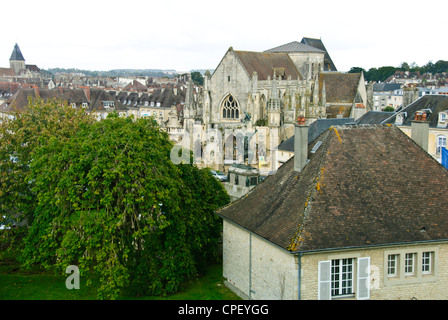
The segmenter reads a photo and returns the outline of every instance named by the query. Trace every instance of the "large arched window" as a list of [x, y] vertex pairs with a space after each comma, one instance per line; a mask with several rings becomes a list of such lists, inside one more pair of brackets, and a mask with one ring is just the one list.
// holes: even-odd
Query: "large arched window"
[[235, 120], [239, 119], [239, 108], [238, 103], [234, 98], [232, 95], [228, 95], [224, 100], [222, 104], [222, 118], [224, 119]]

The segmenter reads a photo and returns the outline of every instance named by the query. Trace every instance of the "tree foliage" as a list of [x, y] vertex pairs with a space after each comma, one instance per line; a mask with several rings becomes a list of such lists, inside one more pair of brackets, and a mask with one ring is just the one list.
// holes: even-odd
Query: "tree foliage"
[[448, 61], [440, 60], [433, 64], [431, 60], [425, 66], [419, 67], [414, 61], [410, 64], [406, 62], [402, 62], [399, 67], [385, 66], [378, 68], [371, 68], [367, 71], [360, 67], [352, 67], [348, 73], [358, 73], [363, 72], [365, 77], [366, 81], [376, 81], [374, 82], [384, 81], [398, 71], [402, 71], [417, 72], [420, 74], [429, 73], [435, 74], [439, 73], [448, 72]]
[[222, 186], [206, 169], [201, 170], [189, 164], [175, 165], [170, 161], [171, 142], [153, 119], [143, 119], [123, 118], [114, 113], [104, 120], [81, 125], [68, 138], [62, 139], [56, 134], [50, 135], [33, 149], [26, 182], [31, 183], [34, 202], [31, 210], [33, 218], [23, 245], [21, 260], [25, 266], [39, 264], [46, 268], [64, 272], [68, 265], [77, 265], [82, 276], [97, 275], [101, 285], [98, 294], [99, 298], [116, 298], [124, 287], [130, 287], [138, 294], [168, 294], [176, 291], [182, 281], [195, 276], [201, 263], [217, 256], [217, 242], [220, 235], [220, 223], [213, 211], [228, 202], [229, 198]]
[[[33, 151], [47, 142], [50, 136], [63, 142], [67, 141], [81, 126], [94, 122], [94, 118], [83, 110], [70, 107], [67, 103], [55, 100], [45, 101], [39, 98], [34, 100], [30, 99], [26, 111], [17, 109], [11, 114], [11, 118], [4, 119], [0, 127], [0, 212], [8, 219], [18, 220], [22, 219], [32, 223], [34, 207], [36, 202], [32, 189], [34, 182], [28, 178], [30, 171], [29, 165], [32, 159]], [[16, 213], [21, 213], [20, 217]]]
[[204, 78], [200, 72], [196, 71], [192, 72], [191, 73], [191, 78], [196, 85], [201, 85], [201, 87], [204, 83]]

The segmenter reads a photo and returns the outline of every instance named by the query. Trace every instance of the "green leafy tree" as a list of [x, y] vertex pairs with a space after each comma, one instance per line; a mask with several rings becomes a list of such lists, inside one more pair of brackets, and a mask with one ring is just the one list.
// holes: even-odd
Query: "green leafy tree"
[[153, 119], [143, 119], [123, 118], [114, 113], [104, 120], [81, 126], [70, 138], [62, 139], [55, 135], [48, 138], [34, 150], [27, 182], [31, 182], [35, 198], [32, 223], [29, 228], [20, 260], [27, 266], [35, 264], [60, 272], [70, 265], [77, 265], [82, 276], [98, 276], [100, 283], [98, 298], [117, 298], [123, 288], [130, 287], [138, 294], [167, 294], [175, 292], [182, 281], [195, 276], [200, 265], [217, 256], [217, 241], [220, 235], [220, 223], [213, 211], [228, 202], [229, 198], [222, 186], [206, 169], [201, 170], [189, 164], [175, 165], [170, 161], [170, 152], [173, 144]]
[[0, 220], [4, 215], [6, 220], [13, 221], [26, 220], [31, 224], [34, 216], [34, 208], [36, 203], [35, 194], [32, 190], [34, 184], [33, 180], [28, 179], [33, 152], [40, 146], [44, 144], [52, 137], [62, 142], [66, 141], [84, 125], [95, 122], [94, 118], [81, 109], [70, 107], [67, 103], [56, 100], [45, 100], [37, 98], [28, 100], [28, 106], [23, 110], [15, 109], [10, 118], [6, 118], [0, 126]]
[[196, 71], [192, 72], [191, 73], [191, 78], [196, 85], [201, 85], [201, 87], [204, 83], [204, 78], [200, 72]]
[[366, 70], [360, 67], [353, 67], [347, 72], [350, 73], [362, 73], [360, 72], [364, 73], [364, 75], [366, 74]]

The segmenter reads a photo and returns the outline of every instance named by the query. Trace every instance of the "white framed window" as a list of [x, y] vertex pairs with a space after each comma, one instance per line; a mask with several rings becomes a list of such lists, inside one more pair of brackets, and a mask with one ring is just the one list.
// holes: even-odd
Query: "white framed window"
[[446, 149], [447, 143], [447, 139], [445, 135], [438, 135], [436, 141], [436, 153], [439, 154], [441, 153], [442, 149], [442, 147], [445, 147]]
[[384, 261], [385, 275], [384, 279], [386, 286], [397, 285], [426, 282], [434, 281], [438, 276], [438, 268], [437, 263], [438, 251], [437, 247], [424, 247], [420, 248], [408, 249], [405, 248], [385, 251]]
[[397, 254], [390, 254], [392, 255], [388, 255], [388, 258], [387, 273], [389, 277], [395, 277], [397, 276], [398, 266], [398, 261], [399, 255]]
[[406, 253], [405, 256], [405, 275], [408, 276], [414, 275], [415, 271], [415, 253]]
[[348, 258], [346, 259], [340, 259], [332, 260], [331, 267], [331, 293], [332, 297], [334, 297], [353, 294], [353, 258]]
[[371, 274], [370, 257], [356, 257], [338, 258], [340, 257], [331, 260], [319, 261], [318, 266], [318, 300], [329, 300], [337, 298], [354, 297], [359, 300], [370, 299], [370, 280]]
[[431, 252], [423, 252], [422, 255], [422, 274], [432, 274], [432, 261], [433, 253]]

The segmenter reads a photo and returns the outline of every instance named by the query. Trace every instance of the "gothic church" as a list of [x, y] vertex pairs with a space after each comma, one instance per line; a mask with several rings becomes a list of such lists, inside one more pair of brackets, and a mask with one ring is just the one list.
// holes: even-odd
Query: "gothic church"
[[[275, 146], [292, 136], [298, 117], [305, 118], [308, 124], [317, 119], [331, 117], [349, 117], [358, 118], [368, 110], [367, 93], [362, 74], [339, 73], [320, 39], [303, 38], [301, 42], [295, 41], [262, 52], [242, 51], [229, 48], [213, 73], [206, 73], [204, 87], [196, 99], [192, 96], [193, 89], [189, 88], [183, 112], [183, 127], [190, 135], [189, 144], [205, 159], [212, 157], [223, 157], [225, 151], [217, 155], [214, 150], [207, 149], [207, 141], [201, 140], [200, 145], [193, 133], [195, 127], [204, 130], [219, 129], [226, 146], [236, 137], [232, 134], [225, 136], [225, 131], [242, 129], [256, 131], [264, 127], [269, 132], [275, 129], [278, 134], [270, 145]], [[228, 158], [215, 169], [225, 169], [233, 163], [247, 162], [247, 159]], [[258, 160], [260, 151], [257, 150], [253, 163], [260, 169], [264, 165]], [[264, 155], [269, 156], [270, 150], [263, 150]], [[332, 95], [327, 94], [327, 87], [331, 88]], [[272, 166], [267, 166], [266, 170], [273, 170]], [[208, 161], [213, 164], [217, 161]]]

